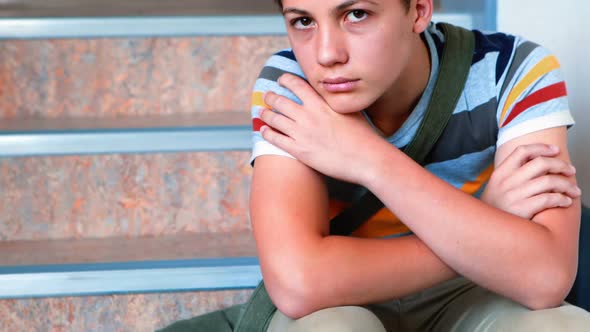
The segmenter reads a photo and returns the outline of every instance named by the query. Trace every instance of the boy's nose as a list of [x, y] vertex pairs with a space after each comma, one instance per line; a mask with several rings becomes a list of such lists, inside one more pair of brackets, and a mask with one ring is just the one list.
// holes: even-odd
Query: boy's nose
[[328, 67], [338, 64], [346, 63], [348, 60], [348, 54], [343, 36], [334, 29], [327, 28], [320, 31], [317, 42], [317, 60], [320, 65]]

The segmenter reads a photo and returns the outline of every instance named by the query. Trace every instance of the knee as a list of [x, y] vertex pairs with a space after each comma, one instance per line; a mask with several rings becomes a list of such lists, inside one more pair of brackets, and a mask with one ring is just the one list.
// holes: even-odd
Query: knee
[[372, 332], [386, 332], [385, 328], [377, 316], [367, 309], [362, 307], [352, 306], [339, 307], [323, 309], [291, 322], [286, 330], [290, 332], [303, 332], [310, 331], [327, 332], [331, 331], [338, 332], [351, 332], [355, 331]]
[[580, 308], [569, 305], [565, 305], [557, 308], [533, 311], [522, 312], [514, 316], [510, 320], [510, 328], [519, 331], [566, 331], [577, 332], [588, 331], [588, 326], [590, 326], [590, 313]]

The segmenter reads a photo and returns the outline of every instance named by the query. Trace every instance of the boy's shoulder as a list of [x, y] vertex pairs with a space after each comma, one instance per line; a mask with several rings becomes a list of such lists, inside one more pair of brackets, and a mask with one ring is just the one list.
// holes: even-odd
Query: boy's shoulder
[[[470, 30], [474, 34], [475, 42], [475, 48], [472, 62], [472, 66], [487, 67], [495, 71], [496, 84], [500, 82], [505, 74], [510, 70], [516, 70], [550, 55], [550, 51], [541, 45], [520, 36], [504, 32], [496, 31], [485, 31], [474, 29]], [[440, 59], [445, 42], [445, 38], [440, 23], [432, 23], [428, 28], [426, 32], [431, 36]]]

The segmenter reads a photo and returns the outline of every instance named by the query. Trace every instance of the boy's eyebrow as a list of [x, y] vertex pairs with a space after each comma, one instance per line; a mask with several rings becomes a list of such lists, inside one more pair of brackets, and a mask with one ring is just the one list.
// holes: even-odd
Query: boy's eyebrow
[[[375, 5], [379, 5], [375, 2], [370, 0], [349, 0], [339, 5], [334, 9], [331, 11], [336, 12], [340, 12], [347, 8], [356, 4], [360, 2], [366, 2]], [[307, 11], [300, 9], [292, 7], [288, 7], [283, 9], [283, 15], [288, 14], [286, 13], [291, 13], [308, 16], [310, 15]]]
[[307, 11], [291, 7], [287, 7], [286, 9], [285, 7], [282, 13], [285, 15], [289, 13], [292, 13], [301, 15], [305, 16], [309, 16], [309, 14]]
[[349, 0], [337, 6], [334, 10], [334, 12], [338, 12], [342, 11], [347, 8], [356, 4], [360, 2], [366, 2], [375, 5], [379, 5], [375, 2], [370, 0]]

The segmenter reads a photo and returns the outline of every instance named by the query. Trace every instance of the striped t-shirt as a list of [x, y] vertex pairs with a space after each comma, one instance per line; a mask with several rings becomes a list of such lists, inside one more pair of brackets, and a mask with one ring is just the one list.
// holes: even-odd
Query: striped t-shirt
[[[574, 122], [569, 110], [566, 89], [557, 59], [544, 48], [531, 42], [518, 37], [501, 33], [488, 34], [475, 30], [475, 48], [472, 63], [465, 87], [448, 124], [440, 138], [427, 158], [426, 169], [455, 187], [471, 195], [479, 196], [493, 170], [495, 150], [508, 140], [539, 130], [561, 126], [572, 126]], [[287, 89], [280, 87], [276, 80], [285, 71], [305, 78], [292, 51], [288, 49], [274, 54], [269, 58], [255, 84], [252, 99], [251, 113], [253, 121], [253, 149], [251, 161], [261, 155], [271, 154], [292, 157], [287, 153], [265, 141], [259, 131], [263, 124], [259, 117], [260, 110], [265, 106], [262, 96], [269, 90], [301, 103], [299, 99]], [[420, 100], [406, 121], [392, 136], [386, 138], [390, 143], [401, 149], [412, 140], [424, 115], [431, 96], [438, 73], [440, 59], [445, 40], [441, 28], [432, 23], [423, 35], [430, 51], [432, 64], [429, 82]], [[410, 230], [387, 209], [383, 208], [352, 235], [363, 237], [383, 237], [410, 234]], [[360, 186], [327, 177], [327, 184], [330, 197], [330, 217], [335, 216], [367, 191]]]

